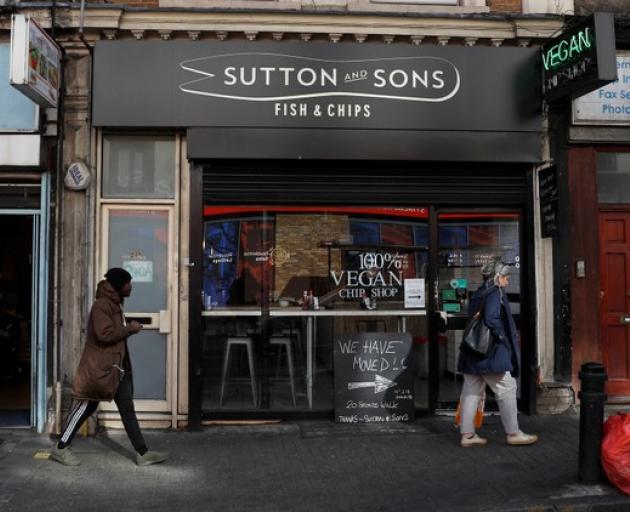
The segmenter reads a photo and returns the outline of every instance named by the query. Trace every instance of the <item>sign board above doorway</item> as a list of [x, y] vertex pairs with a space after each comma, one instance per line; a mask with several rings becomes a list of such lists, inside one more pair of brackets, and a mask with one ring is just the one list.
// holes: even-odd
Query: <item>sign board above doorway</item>
[[393, 130], [456, 131], [482, 134], [492, 132], [529, 134], [542, 132], [538, 52], [533, 48], [506, 48], [443, 46], [397, 46], [368, 43], [349, 44], [280, 42], [100, 41], [95, 44], [94, 68], [93, 123], [101, 127], [197, 127], [294, 129]]

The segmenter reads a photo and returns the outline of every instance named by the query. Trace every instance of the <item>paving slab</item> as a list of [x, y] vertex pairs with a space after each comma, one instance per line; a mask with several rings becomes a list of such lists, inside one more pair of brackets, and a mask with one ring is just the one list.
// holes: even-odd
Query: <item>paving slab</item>
[[605, 482], [586, 486], [577, 481], [579, 418], [574, 414], [520, 417], [521, 429], [541, 436], [538, 444], [527, 447], [508, 447], [498, 416], [487, 417], [480, 433], [490, 440], [486, 447], [462, 449], [451, 417], [435, 416], [419, 418], [412, 424], [338, 425], [328, 421], [302, 421], [256, 426], [211, 426], [200, 432], [174, 431], [144, 431], [149, 447], [171, 453], [168, 463], [146, 467], [135, 467], [131, 446], [123, 431], [109, 430], [93, 437], [76, 439], [72, 448], [83, 463], [79, 468], [67, 468], [49, 460], [36, 459], [33, 455], [51, 450], [51, 438], [28, 431], [0, 430], [0, 511], [98, 511], [102, 510], [269, 511], [380, 511], [531, 512], [630, 511], [630, 498]]

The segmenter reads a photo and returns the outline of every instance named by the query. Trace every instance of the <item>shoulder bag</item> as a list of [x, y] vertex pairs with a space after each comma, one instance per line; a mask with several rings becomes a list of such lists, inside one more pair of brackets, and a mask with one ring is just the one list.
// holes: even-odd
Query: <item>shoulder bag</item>
[[479, 309], [471, 318], [468, 322], [464, 331], [460, 346], [460, 350], [481, 357], [488, 357], [492, 352], [494, 344], [493, 338], [490, 330], [486, 325], [483, 319], [483, 311], [487, 294], [483, 298]]

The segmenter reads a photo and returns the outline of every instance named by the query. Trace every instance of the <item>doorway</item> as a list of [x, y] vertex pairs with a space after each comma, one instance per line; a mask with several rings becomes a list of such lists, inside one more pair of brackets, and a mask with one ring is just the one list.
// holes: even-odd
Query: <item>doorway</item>
[[[519, 211], [494, 211], [468, 209], [464, 210], [440, 210], [437, 214], [437, 240], [432, 240], [432, 245], [437, 253], [436, 310], [432, 317], [436, 319], [434, 342], [437, 346], [437, 362], [433, 368], [433, 377], [438, 389], [437, 409], [454, 409], [459, 398], [463, 376], [458, 369], [459, 347], [468, 318], [468, 306], [470, 297], [484, 283], [480, 268], [497, 258], [510, 267], [511, 280], [506, 292], [517, 327], [521, 333], [522, 289], [520, 272], [522, 264], [521, 246], [522, 216]], [[519, 378], [519, 397], [521, 387]]]
[[603, 361], [608, 373], [607, 392], [610, 396], [621, 397], [630, 397], [630, 254], [630, 211], [601, 211], [599, 218], [600, 249], [601, 303], [601, 332]]
[[29, 427], [31, 423], [32, 393], [32, 365], [31, 344], [33, 300], [33, 271], [34, 221], [33, 216], [11, 215], [0, 215], [0, 246], [9, 249], [0, 252], [0, 427]]

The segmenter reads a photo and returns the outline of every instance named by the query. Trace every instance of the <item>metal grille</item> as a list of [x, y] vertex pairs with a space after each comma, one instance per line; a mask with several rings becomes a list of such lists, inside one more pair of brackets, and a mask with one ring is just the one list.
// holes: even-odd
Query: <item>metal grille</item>
[[336, 162], [300, 165], [244, 162], [227, 164], [219, 163], [203, 164], [203, 196], [205, 204], [334, 204], [397, 205], [435, 204], [444, 205], [476, 205], [493, 206], [523, 204], [527, 199], [526, 172], [524, 167], [483, 167], [467, 168], [418, 164], [410, 165], [360, 165]]

